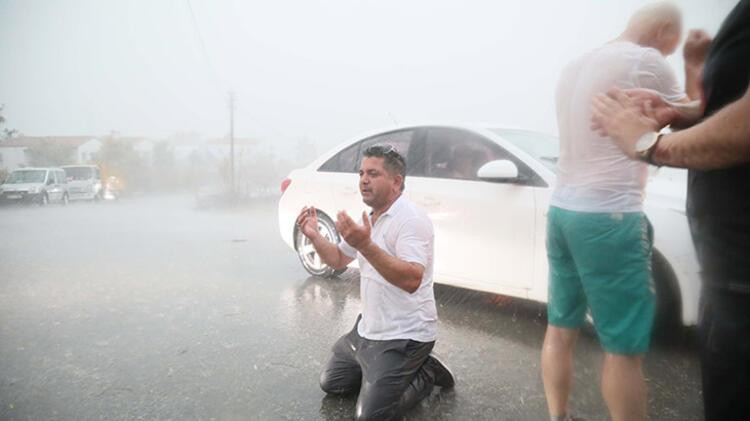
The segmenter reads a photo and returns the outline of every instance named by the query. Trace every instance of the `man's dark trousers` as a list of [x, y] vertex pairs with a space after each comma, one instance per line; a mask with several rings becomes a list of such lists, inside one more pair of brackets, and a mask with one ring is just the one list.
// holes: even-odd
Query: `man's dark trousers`
[[391, 340], [369, 340], [360, 336], [356, 330], [361, 316], [359, 316], [352, 330], [340, 338], [333, 347], [333, 354], [321, 373], [320, 385], [325, 392], [333, 394], [349, 394], [360, 390], [356, 406], [356, 420], [388, 420], [393, 419], [412, 407], [431, 392], [434, 382], [432, 371], [424, 365], [429, 359], [434, 342], [419, 342], [407, 339]]

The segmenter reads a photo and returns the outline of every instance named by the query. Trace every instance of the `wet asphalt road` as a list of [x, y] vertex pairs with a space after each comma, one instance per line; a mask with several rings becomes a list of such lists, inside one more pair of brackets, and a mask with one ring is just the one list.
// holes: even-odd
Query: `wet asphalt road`
[[[359, 308], [358, 273], [351, 269], [339, 279], [308, 278], [293, 252], [279, 239], [275, 200], [263, 200], [236, 210], [196, 209], [192, 197], [134, 198], [115, 203], [74, 203], [67, 207], [0, 208], [0, 420], [117, 420], [121, 419], [286, 420], [352, 420], [355, 397], [326, 397], [317, 385], [319, 371], [336, 339], [351, 328]], [[435, 349], [458, 376], [456, 389], [436, 392], [405, 416], [409, 420], [548, 420], [539, 369], [540, 348], [545, 326], [543, 307], [522, 302], [498, 303], [485, 294], [438, 286], [439, 338]], [[652, 420], [697, 420], [702, 418], [699, 370], [694, 347], [687, 341], [657, 341], [645, 365], [650, 393], [649, 410]], [[589, 420], [608, 419], [598, 386], [602, 354], [594, 337], [588, 333], [578, 341], [572, 409]]]

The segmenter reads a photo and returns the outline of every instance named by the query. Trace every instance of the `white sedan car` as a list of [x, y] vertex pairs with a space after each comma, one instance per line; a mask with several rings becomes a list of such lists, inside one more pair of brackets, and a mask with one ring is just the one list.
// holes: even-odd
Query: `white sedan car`
[[[304, 268], [313, 275], [330, 276], [338, 273], [321, 261], [311, 244], [296, 228], [295, 219], [303, 206], [315, 206], [318, 211], [320, 229], [324, 236], [335, 242], [340, 241], [333, 222], [337, 212], [343, 210], [356, 217], [366, 210], [358, 189], [358, 173], [362, 151], [374, 144], [394, 145], [406, 159], [407, 171], [404, 194], [428, 212], [435, 228], [435, 257], [434, 280], [439, 283], [542, 302], [547, 302], [548, 266], [545, 243], [547, 214], [559, 149], [557, 138], [525, 130], [457, 125], [421, 125], [392, 128], [359, 137], [343, 144], [303, 168], [293, 170], [283, 183], [279, 209], [280, 232], [283, 239], [297, 253]], [[653, 261], [654, 282], [658, 300], [657, 323], [666, 326], [680, 322], [684, 325], [696, 325], [699, 293], [699, 270], [685, 214], [686, 176], [683, 170], [664, 168], [652, 172], [648, 187], [645, 209], [655, 229], [655, 249]]]

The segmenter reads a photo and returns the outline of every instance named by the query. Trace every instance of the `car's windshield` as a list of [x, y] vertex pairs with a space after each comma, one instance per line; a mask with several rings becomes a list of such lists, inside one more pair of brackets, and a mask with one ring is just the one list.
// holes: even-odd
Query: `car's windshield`
[[66, 167], [64, 169], [67, 178], [74, 180], [87, 180], [92, 178], [93, 174], [93, 168], [89, 167]]
[[13, 171], [5, 182], [7, 184], [35, 183], [43, 183], [45, 179], [46, 171], [44, 170], [17, 170]]
[[512, 143], [519, 148], [541, 162], [555, 172], [559, 155], [559, 143], [556, 137], [544, 134], [522, 130], [510, 129], [489, 129], [493, 132], [499, 135], [504, 139]]

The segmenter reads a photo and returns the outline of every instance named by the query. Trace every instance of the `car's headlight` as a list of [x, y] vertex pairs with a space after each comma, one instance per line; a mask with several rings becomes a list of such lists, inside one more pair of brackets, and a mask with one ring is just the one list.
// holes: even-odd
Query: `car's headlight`
[[39, 189], [38, 187], [30, 187], [28, 191], [30, 194], [34, 194], [38, 193]]

